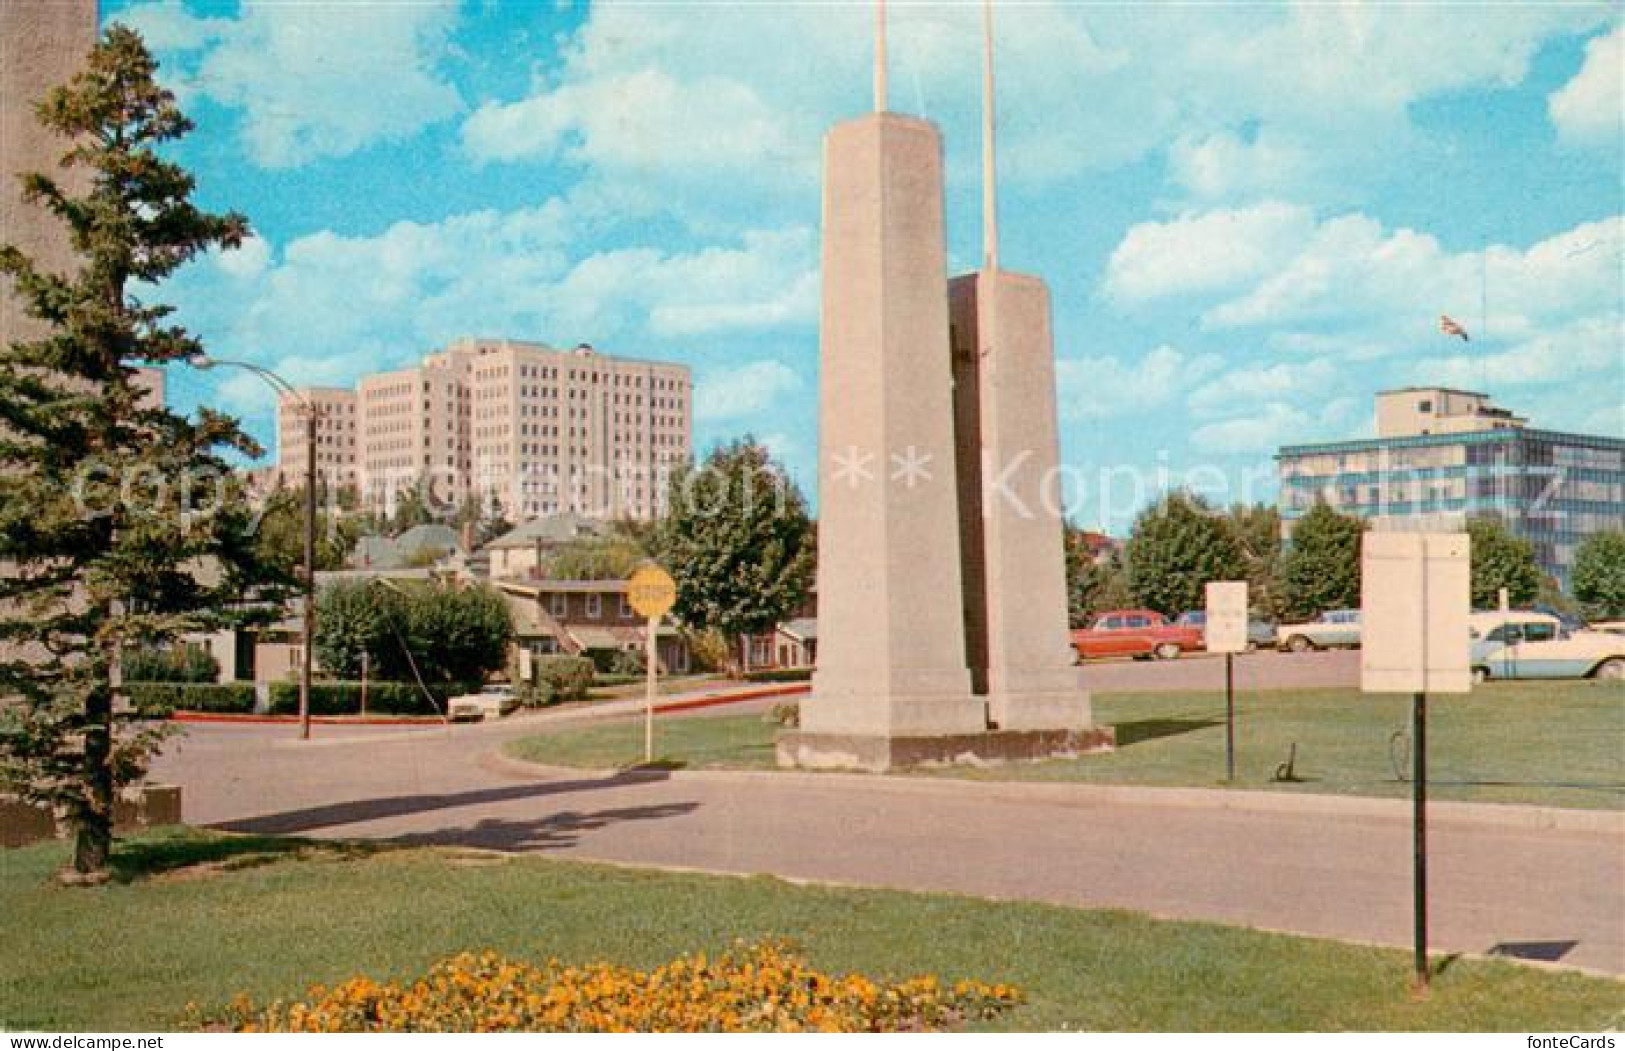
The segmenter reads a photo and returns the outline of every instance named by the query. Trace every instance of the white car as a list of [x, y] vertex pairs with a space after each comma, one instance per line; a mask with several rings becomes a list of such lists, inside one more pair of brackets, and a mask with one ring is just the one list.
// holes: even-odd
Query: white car
[[1587, 625], [1587, 630], [1607, 633], [1625, 636], [1625, 620], [1611, 620], [1613, 621], [1598, 622]]
[[520, 701], [508, 684], [495, 684], [483, 687], [479, 692], [453, 697], [448, 702], [448, 716], [454, 721], [477, 721], [505, 716], [519, 707]]
[[1473, 613], [1470, 619], [1471, 659], [1474, 680], [1584, 678], [1625, 680], [1625, 635], [1593, 630], [1567, 631], [1555, 616], [1523, 611]]
[[1278, 648], [1295, 653], [1318, 649], [1359, 647], [1361, 643], [1361, 611], [1357, 609], [1324, 611], [1316, 621], [1279, 625], [1276, 630]]

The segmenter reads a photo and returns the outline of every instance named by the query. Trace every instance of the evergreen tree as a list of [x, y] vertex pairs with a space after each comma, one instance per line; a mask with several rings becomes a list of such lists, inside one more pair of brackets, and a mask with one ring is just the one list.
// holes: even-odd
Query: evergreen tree
[[1541, 575], [1531, 542], [1512, 535], [1500, 519], [1486, 516], [1472, 518], [1467, 527], [1470, 543], [1471, 600], [1474, 608], [1493, 609], [1498, 607], [1500, 589], [1506, 588], [1511, 606], [1525, 606], [1535, 599], [1541, 587]]
[[1365, 525], [1360, 519], [1339, 513], [1323, 502], [1318, 502], [1296, 522], [1282, 561], [1281, 580], [1282, 617], [1297, 620], [1313, 618], [1325, 610], [1358, 607], [1361, 601], [1360, 544]]
[[1085, 531], [1068, 522], [1064, 526], [1064, 555], [1066, 562], [1066, 575], [1069, 623], [1072, 628], [1086, 627], [1100, 612], [1132, 605], [1133, 599], [1127, 585], [1126, 576], [1120, 555], [1114, 551], [1104, 559], [1098, 559], [1086, 541]]
[[63, 878], [85, 882], [105, 878], [112, 846], [113, 803], [118, 785], [138, 779], [157, 740], [155, 732], [115, 716], [122, 653], [246, 618], [237, 603], [282, 577], [260, 560], [249, 530], [248, 503], [220, 453], [229, 448], [254, 457], [261, 452], [233, 420], [203, 409], [191, 420], [150, 404], [132, 366], [180, 361], [203, 352], [198, 339], [166, 320], [172, 310], [147, 298], [158, 283], [203, 250], [238, 247], [249, 231], [243, 216], [207, 214], [190, 203], [194, 179], [157, 152], [192, 127], [154, 78], [156, 63], [134, 31], [113, 25], [92, 50], [85, 69], [38, 104], [37, 119], [63, 139], [62, 167], [85, 172], [82, 193], [48, 172], [22, 175], [23, 195], [62, 222], [79, 265], [71, 273], [48, 272], [15, 246], [0, 246], [0, 265], [22, 310], [35, 321], [38, 334], [0, 349], [0, 566], [0, 758], [0, 780], [30, 800], [52, 806], [75, 834], [71, 868]]
[[1227, 522], [1205, 501], [1192, 493], [1173, 492], [1143, 511], [1136, 520], [1125, 554], [1128, 588], [1137, 602], [1173, 618], [1185, 610], [1202, 608], [1207, 581], [1244, 579], [1246, 566], [1243, 555]]
[[1625, 617], [1625, 531], [1616, 529], [1589, 535], [1577, 548], [1571, 578], [1573, 594], [1586, 608], [1589, 615], [1598, 620]]
[[816, 537], [801, 493], [763, 446], [748, 437], [715, 449], [701, 466], [678, 470], [671, 481], [670, 509], [656, 532], [654, 548], [677, 582], [676, 615], [693, 629], [717, 629], [732, 640], [765, 632], [794, 613], [809, 595], [816, 559]]
[[1235, 504], [1228, 513], [1227, 519], [1242, 555], [1246, 569], [1245, 578], [1249, 585], [1249, 601], [1251, 608], [1269, 616], [1277, 616], [1281, 605], [1280, 580], [1282, 554], [1281, 519], [1278, 509], [1266, 504]]

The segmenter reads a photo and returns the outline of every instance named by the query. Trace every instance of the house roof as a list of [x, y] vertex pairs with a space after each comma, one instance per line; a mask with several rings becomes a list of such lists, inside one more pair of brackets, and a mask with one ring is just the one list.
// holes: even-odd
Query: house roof
[[600, 520], [573, 513], [562, 513], [533, 519], [523, 523], [487, 544], [486, 550], [529, 548], [539, 545], [560, 544], [578, 539], [602, 536], [607, 532], [607, 525]]
[[779, 625], [778, 631], [800, 641], [817, 641], [817, 618], [796, 618]]

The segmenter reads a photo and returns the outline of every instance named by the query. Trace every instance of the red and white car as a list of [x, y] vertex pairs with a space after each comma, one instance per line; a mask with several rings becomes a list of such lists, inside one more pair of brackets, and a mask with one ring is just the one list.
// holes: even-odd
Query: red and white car
[[1159, 612], [1144, 609], [1108, 611], [1100, 614], [1089, 628], [1072, 631], [1072, 643], [1080, 658], [1113, 657], [1127, 656], [1137, 658], [1175, 659], [1182, 653], [1202, 649], [1203, 639], [1200, 627], [1175, 625]]

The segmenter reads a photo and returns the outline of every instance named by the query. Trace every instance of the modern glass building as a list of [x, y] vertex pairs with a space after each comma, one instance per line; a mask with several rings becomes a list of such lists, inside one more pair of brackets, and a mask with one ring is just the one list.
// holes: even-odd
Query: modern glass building
[[1339, 511], [1371, 520], [1378, 529], [1459, 531], [1472, 516], [1498, 516], [1515, 534], [1532, 541], [1538, 562], [1567, 589], [1576, 546], [1594, 532], [1625, 528], [1625, 439], [1540, 430], [1477, 393], [1440, 388], [1410, 388], [1378, 394], [1376, 439], [1281, 447], [1277, 455], [1283, 528], [1289, 538], [1293, 521], [1321, 500]]

